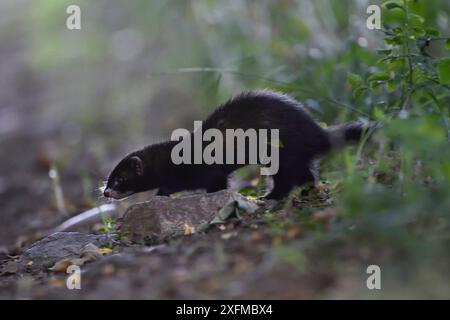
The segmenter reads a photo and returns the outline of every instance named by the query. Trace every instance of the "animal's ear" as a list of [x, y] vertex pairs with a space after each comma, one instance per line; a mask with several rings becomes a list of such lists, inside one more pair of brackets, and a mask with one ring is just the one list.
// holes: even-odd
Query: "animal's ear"
[[140, 176], [143, 175], [144, 171], [143, 164], [142, 160], [137, 156], [134, 156], [129, 159], [132, 168], [136, 173], [136, 174]]

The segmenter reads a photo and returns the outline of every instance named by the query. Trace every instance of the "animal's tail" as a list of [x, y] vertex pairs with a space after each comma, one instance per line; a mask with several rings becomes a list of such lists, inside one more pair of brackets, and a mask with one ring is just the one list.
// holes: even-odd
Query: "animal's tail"
[[367, 133], [371, 133], [375, 129], [379, 127], [379, 125], [377, 122], [373, 122], [365, 123], [361, 121], [349, 123], [329, 127], [325, 130], [328, 134], [329, 145], [327, 151], [338, 150], [342, 149], [346, 145], [353, 142], [358, 142], [361, 138], [361, 137]]

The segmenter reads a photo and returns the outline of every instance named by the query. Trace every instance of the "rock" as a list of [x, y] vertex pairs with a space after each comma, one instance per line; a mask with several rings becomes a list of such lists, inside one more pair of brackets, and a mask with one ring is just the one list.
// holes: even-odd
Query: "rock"
[[22, 255], [21, 260], [24, 268], [35, 270], [42, 270], [47, 269], [52, 266], [58, 261], [64, 258], [69, 258], [78, 257], [81, 251], [89, 242], [99, 247], [103, 247], [108, 245], [112, 239], [112, 235], [103, 235], [85, 234], [77, 232], [57, 232], [31, 245], [31, 247]]
[[0, 269], [0, 275], [7, 274], [14, 274], [18, 272], [20, 266], [18, 262], [16, 261], [7, 261]]
[[[227, 190], [217, 192], [197, 195], [174, 199], [169, 197], [155, 196], [152, 200], [145, 202], [136, 204], [128, 208], [124, 215], [120, 227], [120, 231], [125, 232], [130, 241], [139, 242], [145, 241], [154, 243], [163, 241], [175, 236], [194, 233], [199, 230], [199, 226], [209, 223], [213, 220], [220, 209], [231, 202], [236, 201], [243, 202], [248, 200], [241, 195]], [[192, 231], [194, 232], [186, 232], [186, 230]]]

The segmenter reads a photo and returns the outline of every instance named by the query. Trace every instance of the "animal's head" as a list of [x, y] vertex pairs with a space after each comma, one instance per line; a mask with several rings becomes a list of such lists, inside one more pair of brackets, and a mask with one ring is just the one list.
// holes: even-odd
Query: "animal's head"
[[109, 198], [120, 199], [127, 197], [135, 193], [147, 190], [145, 177], [144, 170], [145, 170], [143, 161], [138, 155], [129, 155], [119, 162], [119, 164], [113, 169], [108, 178], [106, 187], [103, 193], [105, 197]]

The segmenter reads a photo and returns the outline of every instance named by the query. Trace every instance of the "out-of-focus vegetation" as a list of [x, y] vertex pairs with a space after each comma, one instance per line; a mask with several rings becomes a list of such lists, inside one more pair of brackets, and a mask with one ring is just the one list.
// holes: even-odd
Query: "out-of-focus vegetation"
[[[321, 189], [315, 193], [292, 196], [284, 208], [265, 217], [276, 240], [270, 250], [301, 273], [340, 274], [344, 291], [348, 273], [359, 274], [361, 283], [365, 283], [365, 268], [371, 264], [379, 265], [383, 273], [381, 296], [386, 297], [450, 297], [449, 277], [450, 263], [450, 57], [450, 2], [445, 0], [387, 1], [382, 6], [382, 30], [369, 30], [366, 26], [368, 1], [242, 1], [128, 1], [106, 0], [92, 1], [17, 0], [0, 2], [0, 142], [3, 148], [0, 166], [0, 192], [5, 220], [11, 227], [2, 241], [9, 242], [24, 225], [33, 230], [43, 226], [29, 223], [38, 210], [45, 218], [48, 211], [57, 210], [47, 171], [57, 167], [67, 210], [73, 213], [101, 202], [94, 191], [114, 163], [125, 153], [147, 144], [168, 138], [173, 129], [183, 127], [191, 129], [193, 120], [202, 118], [216, 106], [236, 92], [256, 88], [271, 88], [285, 92], [300, 100], [318, 120], [328, 125], [362, 118], [379, 121], [382, 126], [372, 137], [340, 154], [331, 155], [321, 163]], [[65, 28], [66, 6], [78, 3], [82, 11], [82, 30], [70, 31]], [[360, 297], [378, 297], [373, 292], [362, 289], [354, 294]], [[290, 231], [295, 240], [285, 241]], [[296, 239], [297, 227], [302, 235]], [[20, 199], [31, 199], [27, 205]]]

